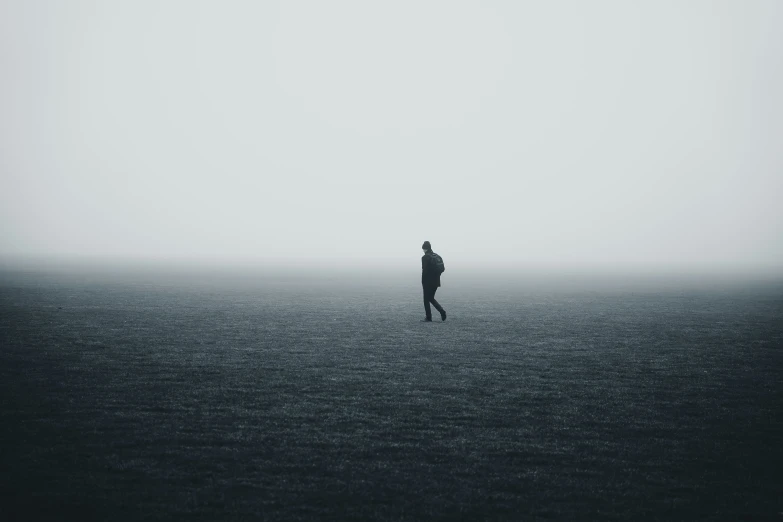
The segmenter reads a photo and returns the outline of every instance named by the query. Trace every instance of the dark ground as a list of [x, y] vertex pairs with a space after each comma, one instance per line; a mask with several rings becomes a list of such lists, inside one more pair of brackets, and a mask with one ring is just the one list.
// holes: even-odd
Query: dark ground
[[313, 282], [193, 279], [140, 276], [123, 278], [35, 272], [0, 274], [0, 436], [2, 440], [2, 520], [74, 519], [139, 520], [349, 520], [783, 520], [783, 283], [693, 286], [678, 282], [593, 289], [589, 285], [548, 291], [545, 285], [481, 288], [447, 284], [437, 295], [450, 314], [447, 323], [425, 324], [415, 275], [401, 287], [370, 284], [345, 287], [330, 281]]

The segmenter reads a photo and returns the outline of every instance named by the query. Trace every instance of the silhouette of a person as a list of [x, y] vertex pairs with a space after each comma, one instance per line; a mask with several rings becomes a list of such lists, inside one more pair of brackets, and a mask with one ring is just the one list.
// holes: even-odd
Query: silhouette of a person
[[422, 283], [425, 313], [425, 322], [432, 322], [432, 317], [430, 303], [437, 309], [441, 316], [442, 321], [446, 321], [447, 313], [435, 299], [435, 293], [437, 288], [441, 286], [440, 277], [440, 273], [436, 268], [434, 255], [429, 241], [425, 241], [422, 246], [424, 253], [422, 257]]

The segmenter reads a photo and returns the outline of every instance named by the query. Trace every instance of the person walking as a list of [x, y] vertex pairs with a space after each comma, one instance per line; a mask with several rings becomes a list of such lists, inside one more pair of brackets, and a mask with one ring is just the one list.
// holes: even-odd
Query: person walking
[[437, 288], [441, 286], [440, 277], [445, 268], [442, 258], [437, 254], [433, 252], [429, 241], [425, 241], [422, 246], [424, 253], [422, 257], [422, 277], [421, 279], [423, 291], [425, 314], [424, 322], [432, 322], [431, 303], [436, 309], [440, 313], [442, 321], [446, 320], [447, 316], [446, 312], [440, 304], [435, 300], [435, 295]]

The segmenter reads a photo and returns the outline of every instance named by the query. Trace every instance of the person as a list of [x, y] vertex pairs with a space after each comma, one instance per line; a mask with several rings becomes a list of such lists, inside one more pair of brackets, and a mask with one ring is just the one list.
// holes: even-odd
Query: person
[[429, 241], [425, 241], [422, 246], [424, 253], [422, 257], [422, 283], [425, 313], [425, 317], [424, 322], [432, 322], [431, 304], [437, 309], [441, 316], [442, 321], [446, 320], [447, 316], [446, 312], [442, 307], [435, 299], [435, 293], [437, 288], [441, 286], [440, 277], [440, 273], [436, 268], [434, 254]]

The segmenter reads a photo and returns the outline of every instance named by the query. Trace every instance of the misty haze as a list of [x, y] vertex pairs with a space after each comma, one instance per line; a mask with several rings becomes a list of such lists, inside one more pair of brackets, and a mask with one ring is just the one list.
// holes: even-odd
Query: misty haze
[[4, 447], [3, 516], [11, 520], [485, 520], [781, 520], [783, 457], [783, 153], [783, 3], [776, 1], [362, 1], [4, 0], [0, 5], [0, 419]]

